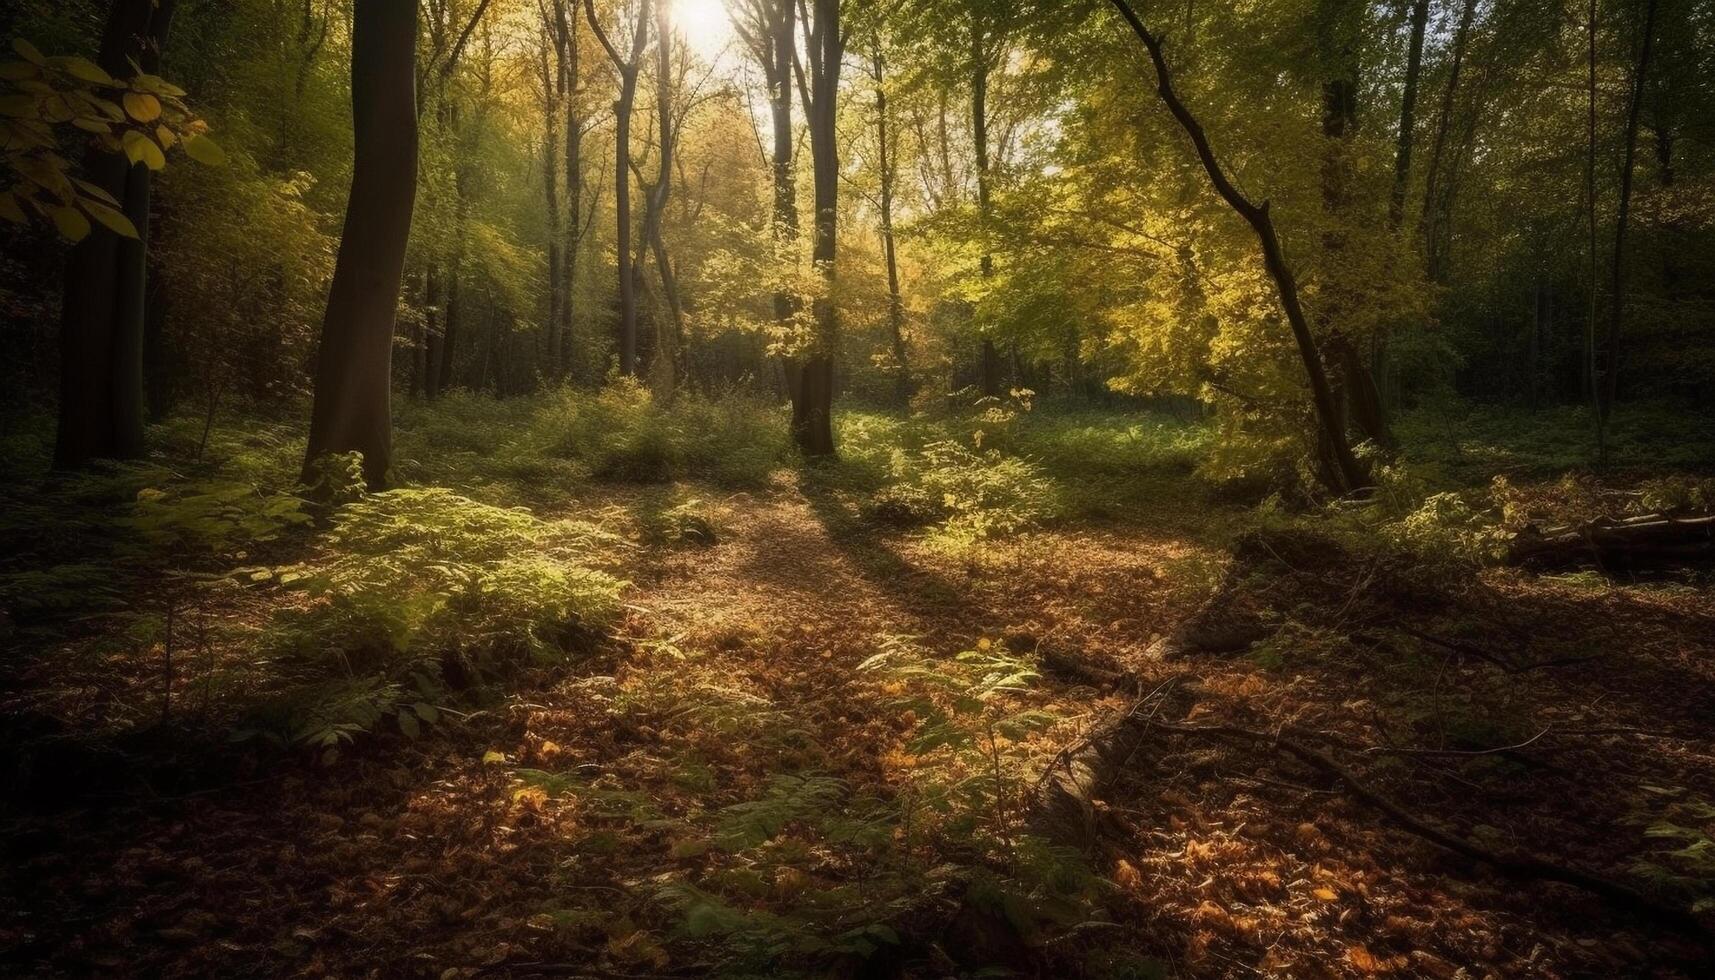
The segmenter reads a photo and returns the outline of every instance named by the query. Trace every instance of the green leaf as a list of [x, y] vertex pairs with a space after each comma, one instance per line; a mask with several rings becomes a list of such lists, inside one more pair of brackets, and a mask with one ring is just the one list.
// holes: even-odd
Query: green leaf
[[199, 133], [186, 137], [183, 142], [184, 150], [189, 157], [199, 163], [209, 166], [222, 166], [226, 161], [226, 154], [220, 146], [207, 136]]
[[0, 192], [0, 218], [19, 224], [25, 223], [27, 218], [13, 193], [9, 192]]
[[80, 201], [85, 212], [110, 230], [123, 237], [135, 240], [140, 237], [133, 222], [122, 212], [101, 202], [86, 198]]
[[417, 717], [407, 709], [401, 708], [397, 716], [397, 722], [401, 732], [409, 738], [414, 740], [420, 737], [421, 729]]

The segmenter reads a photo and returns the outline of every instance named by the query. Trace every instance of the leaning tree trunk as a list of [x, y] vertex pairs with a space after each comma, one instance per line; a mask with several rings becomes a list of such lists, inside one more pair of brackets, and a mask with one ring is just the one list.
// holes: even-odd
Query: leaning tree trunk
[[1331, 466], [1325, 476], [1330, 490], [1341, 494], [1373, 488], [1373, 479], [1352, 453], [1313, 337], [1299, 299], [1295, 277], [1287, 265], [1270, 215], [1269, 202], [1253, 203], [1236, 188], [1218, 162], [1203, 128], [1176, 94], [1159, 40], [1150, 33], [1126, 0], [1110, 0], [1148, 51], [1157, 79], [1159, 96], [1191, 141], [1210, 181], [1223, 200], [1245, 220], [1257, 237], [1266, 269], [1276, 286], [1284, 313], [1292, 330], [1307, 377], [1320, 428], [1326, 439]]
[[[73, 250], [67, 267], [61, 325], [61, 390], [54, 462], [57, 469], [75, 469], [101, 458], [127, 459], [142, 456], [144, 433], [144, 341], [150, 174], [144, 163], [128, 164], [124, 156], [91, 147], [84, 158], [87, 179], [117, 199], [139, 234], [135, 240], [123, 239], [99, 223]], [[156, 73], [176, 0], [115, 0], [110, 11], [97, 61], [115, 79], [129, 79], [139, 70]]]
[[415, 108], [416, 5], [385, 0], [356, 0], [353, 16], [351, 83], [354, 139], [354, 173], [342, 237], [321, 334], [310, 433], [304, 472], [305, 480], [314, 478], [316, 461], [329, 453], [361, 452], [365, 479], [372, 488], [386, 484], [391, 451], [390, 380], [393, 325], [415, 197], [418, 138]]

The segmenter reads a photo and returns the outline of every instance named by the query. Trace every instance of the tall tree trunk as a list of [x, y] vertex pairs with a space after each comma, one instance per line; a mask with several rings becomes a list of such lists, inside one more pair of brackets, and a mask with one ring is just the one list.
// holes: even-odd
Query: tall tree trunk
[[582, 151], [583, 121], [580, 99], [580, 69], [578, 43], [578, 20], [575, 9], [575, 0], [555, 0], [565, 38], [564, 70], [567, 81], [565, 120], [566, 236], [562, 253], [563, 279], [562, 323], [558, 332], [561, 338], [561, 350], [553, 367], [553, 378], [564, 378], [569, 363], [574, 334], [577, 271], [584, 226], [582, 222]]
[[651, 367], [652, 382], [658, 396], [671, 400], [677, 384], [679, 341], [683, 334], [683, 315], [677, 284], [664, 237], [663, 226], [670, 196], [676, 134], [673, 123], [671, 60], [672, 53], [670, 12], [666, 3], [659, 3], [655, 10], [657, 45], [656, 91], [659, 151], [659, 166], [657, 178], [648, 195], [645, 223], [646, 237], [657, 267], [662, 294], [668, 309], [668, 317], [654, 316], [656, 333], [655, 355]]
[[[1374, 380], [1357, 344], [1344, 331], [1339, 322], [1352, 304], [1361, 301], [1352, 285], [1341, 281], [1342, 255], [1348, 245], [1344, 231], [1351, 191], [1350, 141], [1356, 125], [1360, 79], [1357, 45], [1365, 9], [1357, 0], [1322, 0], [1323, 37], [1321, 56], [1326, 68], [1332, 69], [1323, 86], [1323, 133], [1326, 143], [1322, 167], [1322, 204], [1331, 220], [1323, 244], [1328, 255], [1326, 275], [1331, 279], [1321, 314], [1326, 337], [1324, 347], [1331, 360], [1332, 391], [1342, 430], [1351, 421], [1371, 442], [1392, 449], [1394, 442]], [[1330, 450], [1325, 435], [1321, 442], [1324, 456]]]
[[638, 324], [636, 279], [633, 266], [630, 190], [630, 125], [642, 55], [647, 42], [651, 0], [641, 0], [628, 58], [620, 54], [600, 25], [592, 0], [584, 0], [587, 19], [619, 76], [619, 90], [615, 105], [615, 184], [617, 283], [620, 302], [620, 374], [634, 377], [637, 372], [637, 342]]
[[1160, 97], [1190, 139], [1212, 185], [1225, 202], [1245, 220], [1257, 237], [1266, 268], [1276, 285], [1284, 313], [1291, 328], [1310, 387], [1319, 424], [1328, 441], [1332, 466], [1326, 475], [1330, 489], [1339, 494], [1365, 490], [1374, 486], [1370, 475], [1351, 452], [1320, 357], [1299, 300], [1296, 281], [1285, 260], [1266, 200], [1260, 204], [1252, 203], [1232, 183], [1218, 161], [1203, 129], [1172, 87], [1171, 75], [1158, 40], [1148, 30], [1126, 0], [1109, 0], [1147, 49], [1156, 75]]
[[812, 0], [813, 22], [806, 31], [809, 77], [807, 114], [813, 165], [815, 216], [812, 258], [824, 282], [814, 301], [815, 334], [804, 357], [793, 402], [792, 434], [801, 452], [810, 457], [829, 456], [835, 452], [831, 422], [835, 351], [838, 340], [838, 312], [834, 294], [837, 249], [838, 179], [837, 111], [843, 46], [839, 0]]
[[547, 279], [548, 309], [545, 327], [547, 374], [550, 381], [558, 381], [561, 352], [562, 304], [563, 300], [562, 235], [558, 157], [561, 146], [558, 109], [565, 96], [564, 40], [553, 20], [543, 25], [555, 50], [553, 63], [549, 64], [548, 53], [544, 50], [540, 67], [544, 106], [543, 182], [547, 239]]
[[[424, 319], [422, 329], [427, 342], [425, 346], [425, 371], [423, 379], [423, 393], [426, 399], [432, 401], [438, 398], [442, 390], [443, 365], [446, 354], [445, 338], [446, 334], [440, 267], [438, 263], [432, 261], [427, 264], [423, 277]], [[441, 322], [437, 325], [438, 316]]]
[[[993, 258], [989, 245], [989, 229], [991, 205], [987, 99], [990, 70], [989, 53], [984, 45], [987, 40], [980, 13], [973, 12], [971, 16], [972, 126], [976, 163], [978, 217], [983, 252], [980, 257], [980, 274], [985, 281], [993, 276]], [[989, 398], [1000, 396], [999, 358], [992, 335], [984, 328], [981, 344], [980, 377], [982, 393]]]
[[1587, 16], [1587, 110], [1586, 201], [1588, 269], [1588, 291], [1584, 343], [1584, 394], [1591, 407], [1600, 451], [1604, 426], [1597, 365], [1598, 254], [1596, 182], [1597, 139], [1597, 0], [1589, 0]]
[[1598, 454], [1601, 461], [1606, 462], [1608, 424], [1617, 394], [1620, 357], [1620, 342], [1624, 321], [1628, 280], [1626, 250], [1640, 111], [1647, 81], [1654, 38], [1658, 0], [1647, 0], [1641, 48], [1633, 79], [1626, 126], [1612, 266], [1611, 306], [1606, 339], [1605, 361], [1599, 405]]
[[391, 460], [390, 379], [392, 332], [415, 196], [418, 139], [415, 106], [416, 4], [379, 0], [355, 0], [352, 32], [353, 180], [318, 352], [314, 399], [304, 476], [313, 479], [316, 461], [329, 453], [361, 452], [365, 479], [373, 488], [385, 485]]
[[1421, 73], [1423, 49], [1429, 10], [1429, 0], [1412, 0], [1410, 15], [1410, 36], [1396, 146], [1395, 175], [1389, 202], [1389, 229], [1397, 232], [1403, 223], [1405, 202], [1409, 186], [1414, 145], [1416, 104]]
[[879, 40], [872, 57], [872, 78], [876, 87], [877, 138], [879, 165], [879, 197], [880, 229], [888, 286], [888, 315], [894, 357], [897, 373], [897, 396], [901, 405], [909, 405], [913, 389], [904, 332], [904, 308], [899, 277], [896, 244], [893, 221], [893, 203], [897, 162], [897, 149], [891, 142], [888, 98], [885, 86], [885, 64]]
[[[147, 244], [149, 235], [150, 175], [144, 164], [129, 164], [124, 156], [91, 147], [85, 157], [86, 178], [116, 198], [138, 231], [137, 239], [123, 239], [99, 223], [73, 250], [67, 265], [61, 325], [61, 390], [54, 462], [58, 469], [75, 469], [101, 458], [131, 459], [142, 455], [145, 405], [143, 340], [147, 286]], [[127, 79], [137, 74], [137, 66], [150, 73], [158, 72], [160, 51], [168, 35], [175, 0], [113, 0], [97, 61], [114, 78]]]
[[1432, 246], [1439, 236], [1438, 223], [1440, 218], [1438, 204], [1441, 199], [1440, 183], [1443, 177], [1443, 159], [1453, 123], [1453, 113], [1471, 26], [1478, 0], [1465, 0], [1452, 43], [1450, 69], [1438, 108], [1436, 128], [1426, 172], [1424, 202], [1417, 226], [1417, 235], [1425, 250], [1429, 276], [1434, 281], [1440, 281], [1441, 271]]

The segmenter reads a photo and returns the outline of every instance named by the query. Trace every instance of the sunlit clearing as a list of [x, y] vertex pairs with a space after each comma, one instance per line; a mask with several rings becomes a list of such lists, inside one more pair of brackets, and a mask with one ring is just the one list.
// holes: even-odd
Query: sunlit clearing
[[728, 12], [724, 0], [674, 0], [673, 17], [676, 25], [692, 48], [706, 61], [714, 62], [734, 39]]

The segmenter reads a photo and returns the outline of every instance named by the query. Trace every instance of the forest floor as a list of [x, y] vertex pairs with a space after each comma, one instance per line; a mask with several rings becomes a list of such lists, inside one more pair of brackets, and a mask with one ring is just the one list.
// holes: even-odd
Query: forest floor
[[[1, 826], [0, 968], [12, 975], [428, 976], [977, 975], [992, 969], [1045, 976], [1697, 976], [1707, 939], [1644, 904], [1511, 876], [1430, 843], [1338, 781], [1261, 740], [1207, 733], [1225, 726], [1308, 742], [1404, 811], [1494, 852], [1529, 852], [1686, 906], [1706, 890], [1715, 844], [1715, 598], [1703, 580], [1632, 582], [1491, 570], [1452, 579], [1299, 527], [1238, 535], [1250, 512], [1212, 501], [1183, 474], [1157, 474], [1142, 506], [956, 551], [866, 517], [851, 490], [810, 470], [785, 469], [742, 493], [707, 485], [591, 484], [541, 509], [622, 514], [634, 541], [610, 560], [630, 582], [623, 624], [583, 660], [528, 671], [481, 708], [409, 740], [393, 735], [356, 746], [330, 768], [276, 759], [162, 787], [76, 793], [54, 806], [9, 809]], [[1094, 801], [1089, 839], [1029, 850], [1037, 774], [1127, 713], [1145, 726]], [[920, 741], [912, 687], [959, 685], [958, 655], [984, 665], [1004, 653], [1036, 668], [1001, 693], [1038, 720], [1016, 732], [978, 706], [975, 736], [941, 751]], [[710, 533], [664, 543], [642, 533], [669, 502], [697, 499]], [[1195, 637], [1187, 651], [1159, 656], [1167, 635]], [[905, 670], [873, 662], [879, 650], [901, 655]]]

